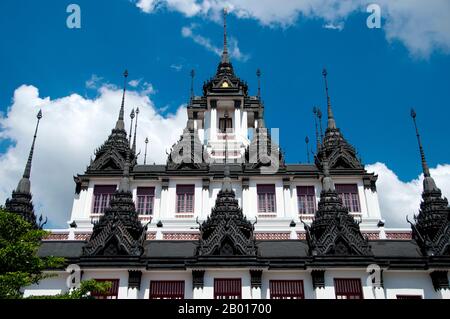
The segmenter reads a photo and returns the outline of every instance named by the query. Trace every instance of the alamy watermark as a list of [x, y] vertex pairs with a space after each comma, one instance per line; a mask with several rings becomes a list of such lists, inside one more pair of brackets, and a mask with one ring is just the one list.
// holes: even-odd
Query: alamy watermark
[[80, 29], [81, 27], [81, 9], [79, 5], [77, 4], [69, 4], [66, 9], [66, 12], [71, 14], [67, 17], [66, 22], [67, 28], [72, 29]]

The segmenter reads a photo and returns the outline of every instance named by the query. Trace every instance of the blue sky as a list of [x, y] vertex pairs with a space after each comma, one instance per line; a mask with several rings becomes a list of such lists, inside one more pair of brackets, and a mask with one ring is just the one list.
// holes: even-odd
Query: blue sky
[[[389, 20], [383, 16], [382, 29], [369, 29], [366, 25], [367, 13], [359, 8], [338, 17], [339, 23], [345, 22], [343, 29], [324, 28], [325, 24], [337, 21], [325, 18], [326, 14], [298, 14], [287, 23], [266, 21], [255, 13], [254, 17], [247, 17], [232, 11], [228, 18], [228, 32], [245, 58], [232, 60], [237, 74], [249, 83], [251, 93], [256, 94], [256, 68], [262, 69], [262, 94], [265, 105], [266, 125], [280, 128], [280, 141], [289, 163], [306, 162], [304, 139], [306, 135], [314, 140], [313, 106], [318, 105], [325, 111], [326, 100], [321, 72], [324, 66], [328, 68], [330, 92], [336, 120], [345, 137], [356, 147], [365, 164], [383, 162], [405, 182], [415, 178], [420, 174], [419, 155], [409, 111], [413, 106], [416, 110], [428, 161], [431, 167], [449, 162], [450, 154], [447, 125], [450, 114], [448, 90], [450, 82], [450, 57], [446, 40], [428, 50], [426, 54], [417, 54], [411, 47], [415, 34], [389, 37], [385, 25]], [[214, 74], [219, 58], [216, 54], [182, 34], [182, 27], [190, 28], [194, 34], [210, 40], [215, 47], [222, 46], [222, 27], [219, 20], [208, 14], [192, 14], [168, 5], [144, 12], [136, 6], [136, 1], [124, 0], [19, 1], [1, 0], [0, 5], [0, 75], [0, 111], [6, 116], [16, 89], [25, 84], [38, 88], [40, 97], [49, 97], [53, 100], [75, 93], [93, 100], [100, 94], [98, 90], [87, 87], [86, 82], [95, 74], [105, 83], [121, 86], [123, 69], [128, 68], [131, 78], [151, 83], [155, 91], [150, 98], [163, 116], [174, 112], [189, 99], [189, 70], [196, 69], [195, 92], [200, 95], [202, 82]], [[81, 8], [81, 29], [66, 28], [66, 5], [76, 2]], [[14, 145], [15, 140], [3, 137], [0, 141], [0, 155]]]

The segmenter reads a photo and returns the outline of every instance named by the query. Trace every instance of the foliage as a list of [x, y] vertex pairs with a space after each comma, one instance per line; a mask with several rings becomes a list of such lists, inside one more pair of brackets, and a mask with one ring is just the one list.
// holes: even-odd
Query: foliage
[[0, 299], [9, 298], [22, 298], [21, 288], [29, 285], [38, 283], [42, 279], [51, 275], [43, 273], [44, 270], [59, 268], [63, 265], [65, 259], [53, 256], [41, 258], [37, 254], [42, 238], [49, 234], [46, 231], [33, 228], [33, 226], [18, 215], [0, 210]]
[[111, 282], [99, 282], [93, 279], [91, 280], [82, 281], [79, 288], [73, 290], [65, 293], [51, 296], [31, 296], [27, 299], [91, 299], [93, 298], [90, 293], [94, 292], [105, 293], [111, 288], [112, 284]]

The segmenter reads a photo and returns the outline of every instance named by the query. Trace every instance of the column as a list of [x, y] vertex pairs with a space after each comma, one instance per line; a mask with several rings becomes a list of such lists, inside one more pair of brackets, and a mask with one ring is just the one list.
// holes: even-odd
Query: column
[[325, 277], [324, 279], [325, 270], [312, 270], [311, 274], [312, 280], [315, 296], [316, 299], [327, 299], [327, 297], [325, 289]]
[[138, 297], [138, 292], [140, 289], [141, 282], [142, 272], [137, 270], [129, 270], [128, 287], [127, 295], [127, 299], [137, 299]]
[[193, 299], [203, 299], [204, 297], [203, 293], [204, 285], [204, 275], [205, 271], [203, 270], [192, 270], [193, 290]]
[[258, 269], [256, 270], [250, 270], [251, 280], [251, 293], [252, 299], [261, 299], [261, 295], [262, 277], [262, 270]]
[[[210, 135], [209, 137], [210, 141], [213, 141], [217, 139], [216, 133], [217, 123], [217, 110], [215, 106], [215, 103], [214, 104], [212, 100], [211, 103], [211, 108], [210, 112], [211, 116], [210, 121]], [[217, 101], [213, 101], [215, 102]]]
[[284, 215], [281, 217], [292, 217], [291, 214], [291, 208], [290, 201], [291, 197], [290, 180], [289, 178], [283, 178], [283, 190], [284, 210]]
[[209, 213], [210, 213], [209, 194], [210, 181], [209, 178], [205, 178], [203, 179], [202, 194], [202, 210], [200, 218], [205, 219], [206, 219]]

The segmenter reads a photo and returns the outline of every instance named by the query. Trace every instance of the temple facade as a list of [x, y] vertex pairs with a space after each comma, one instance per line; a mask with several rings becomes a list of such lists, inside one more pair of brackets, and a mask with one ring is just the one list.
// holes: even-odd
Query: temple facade
[[[104, 143], [98, 147], [85, 172], [74, 177], [75, 187], [71, 216], [66, 229], [52, 229], [50, 235], [43, 241], [39, 254], [65, 257], [68, 269], [52, 270], [55, 276], [42, 280], [39, 284], [24, 289], [25, 296], [61, 293], [77, 286], [80, 280], [92, 279], [112, 281], [113, 285], [107, 294], [97, 294], [96, 298], [232, 298], [264, 299], [268, 298], [381, 299], [450, 298], [449, 282], [450, 256], [450, 207], [429, 172], [419, 134], [416, 128], [424, 175], [423, 200], [414, 219], [402, 229], [385, 228], [376, 188], [377, 175], [366, 170], [355, 149], [344, 136], [334, 116], [325, 69], [323, 73], [327, 105], [327, 124], [323, 132], [320, 111], [316, 113], [316, 150], [313, 163], [288, 164], [276, 138], [277, 132], [266, 127], [259, 85], [256, 96], [250, 95], [248, 85], [236, 75], [228, 53], [226, 27], [224, 22], [224, 49], [214, 77], [204, 82], [201, 96], [195, 95], [192, 89], [187, 109], [188, 120], [180, 138], [172, 147], [165, 164], [150, 165], [136, 153], [136, 134], [138, 127], [138, 110], [132, 112], [130, 130], [126, 131], [125, 117], [127, 72], [117, 122]], [[38, 227], [42, 227], [42, 219], [36, 221], [31, 200], [30, 175], [34, 141], [23, 177], [5, 208], [19, 214]], [[412, 116], [416, 125], [416, 115], [413, 111]]]

